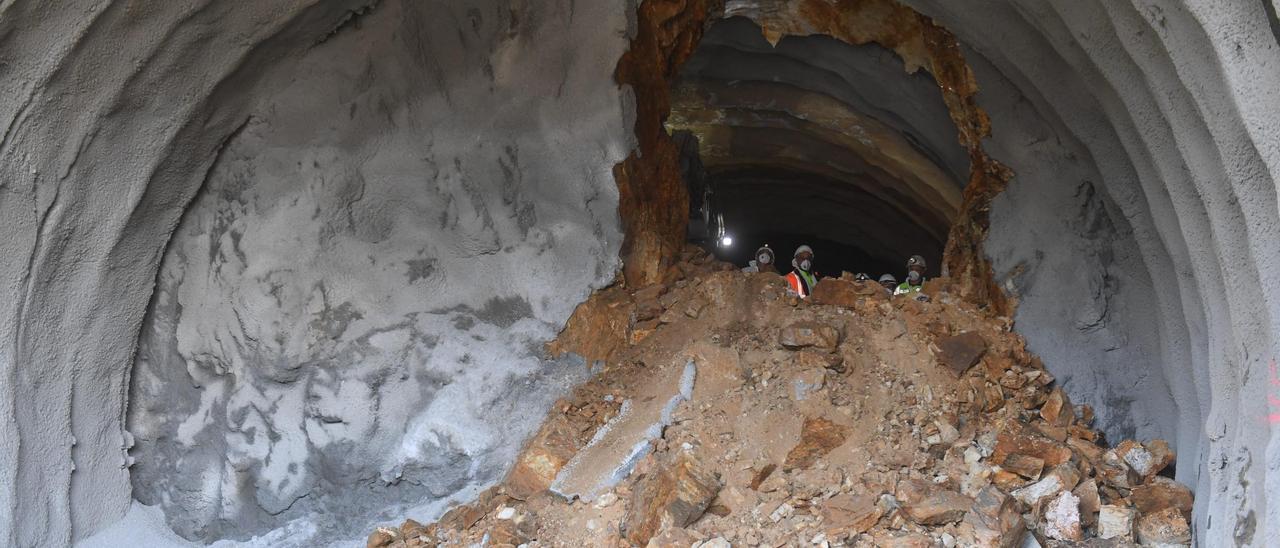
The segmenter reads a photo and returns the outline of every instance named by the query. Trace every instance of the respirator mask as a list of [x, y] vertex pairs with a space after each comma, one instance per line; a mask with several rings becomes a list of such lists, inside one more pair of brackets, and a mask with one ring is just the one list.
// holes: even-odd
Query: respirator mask
[[762, 254], [756, 257], [759, 264], [770, 264], [772, 259], [768, 254]]
[[813, 262], [809, 259], [805, 259], [800, 261], [799, 265], [800, 269], [806, 272], [810, 271]]
[[921, 280], [921, 274], [918, 272], [913, 270], [909, 271], [907, 277], [909, 282], [913, 284], [918, 284]]

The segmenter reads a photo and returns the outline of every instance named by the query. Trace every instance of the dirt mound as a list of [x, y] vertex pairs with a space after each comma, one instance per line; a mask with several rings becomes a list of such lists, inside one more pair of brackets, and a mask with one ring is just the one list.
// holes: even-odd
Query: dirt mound
[[1190, 491], [1160, 474], [1175, 457], [1163, 441], [1123, 441], [1111, 450], [1091, 427], [1092, 409], [1072, 404], [1010, 325], [948, 295], [945, 280], [928, 284], [929, 302], [890, 297], [878, 285], [837, 278], [821, 281], [808, 302], [794, 297], [776, 274], [742, 274], [695, 251], [660, 284], [638, 289], [608, 288], [582, 305], [552, 350], [577, 352], [596, 362], [595, 378], [558, 403], [527, 445], [506, 481], [426, 527], [411, 520], [398, 529], [379, 529], [370, 537], [369, 546], [503, 545], [554, 546], [1023, 546], [1028, 534], [1045, 546], [1074, 544], [1189, 543]]

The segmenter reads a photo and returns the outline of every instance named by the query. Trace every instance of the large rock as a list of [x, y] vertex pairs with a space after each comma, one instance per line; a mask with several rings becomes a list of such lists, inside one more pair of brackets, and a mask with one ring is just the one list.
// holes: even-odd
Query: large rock
[[1035, 483], [1014, 491], [1012, 495], [1025, 504], [1032, 506], [1056, 496], [1061, 492], [1071, 490], [1078, 484], [1080, 477], [1078, 470], [1070, 464], [1062, 464], [1045, 474], [1043, 478]]
[[1098, 537], [1104, 539], [1116, 539], [1124, 541], [1132, 541], [1134, 524], [1137, 517], [1137, 510], [1131, 507], [1116, 505], [1103, 505], [1100, 509], [1098, 517], [1097, 530]]
[[508, 493], [517, 498], [523, 499], [547, 489], [564, 466], [581, 447], [578, 429], [562, 414], [556, 414], [549, 418], [534, 437], [527, 443], [505, 481]]
[[1152, 514], [1144, 515], [1138, 520], [1137, 531], [1137, 536], [1140, 543], [1145, 546], [1179, 545], [1189, 545], [1191, 541], [1191, 532], [1187, 521], [1178, 509], [1170, 507]]
[[1168, 508], [1175, 508], [1180, 511], [1185, 519], [1190, 519], [1193, 506], [1193, 495], [1188, 488], [1173, 480], [1162, 477], [1153, 477], [1148, 483], [1134, 487], [1129, 497], [1137, 509], [1142, 515], [1152, 514]]
[[823, 278], [814, 288], [809, 298], [811, 302], [815, 304], [834, 305], [849, 308], [855, 308], [869, 297], [887, 297], [887, 292], [880, 286], [871, 282], [866, 283], [833, 278]]
[[991, 458], [992, 463], [1002, 465], [1010, 455], [1017, 454], [1031, 456], [1041, 459], [1046, 467], [1054, 467], [1069, 461], [1072, 456], [1071, 448], [1064, 444], [1048, 438], [1015, 420], [1008, 419], [1001, 422], [998, 428], [996, 441]]
[[914, 522], [921, 525], [934, 526], [957, 522], [961, 520], [973, 505], [974, 500], [956, 492], [916, 478], [901, 481], [895, 494], [907, 516]]
[[841, 335], [838, 329], [830, 325], [812, 321], [802, 321], [781, 329], [779, 333], [779, 345], [789, 349], [797, 349], [809, 347], [813, 347], [830, 351], [835, 349], [839, 344]]
[[934, 341], [938, 349], [936, 354], [939, 361], [957, 375], [961, 375], [971, 367], [976, 364], [986, 350], [987, 346], [986, 340], [976, 333], [967, 332], [952, 336], [940, 336]]
[[806, 417], [803, 423], [800, 442], [789, 452], [784, 463], [784, 470], [800, 469], [807, 468], [819, 459], [844, 443], [849, 433], [849, 428], [821, 417]]
[[1045, 512], [1044, 534], [1051, 538], [1066, 541], [1080, 541], [1083, 537], [1083, 532], [1079, 510], [1079, 498], [1069, 491], [1062, 491], [1048, 503]]
[[669, 464], [637, 481], [623, 520], [624, 531], [627, 539], [635, 544], [644, 545], [660, 530], [666, 528], [684, 528], [700, 517], [715, 498], [722, 486], [719, 477], [705, 465], [688, 453], [682, 452]]
[[831, 498], [822, 503], [820, 512], [823, 517], [823, 525], [826, 529], [826, 534], [829, 539], [835, 539], [851, 537], [865, 532], [875, 525], [884, 514], [883, 510], [878, 503], [878, 497], [867, 494], [842, 494]]
[[1009, 548], [1020, 545], [1025, 533], [1025, 521], [1018, 509], [1018, 503], [995, 487], [989, 485], [977, 493], [971, 511], [967, 513], [959, 527], [965, 546], [975, 546], [983, 548]]
[[1059, 387], [1052, 390], [1040, 410], [1040, 416], [1051, 425], [1064, 428], [1070, 425], [1074, 419], [1074, 410], [1070, 400], [1064, 391]]

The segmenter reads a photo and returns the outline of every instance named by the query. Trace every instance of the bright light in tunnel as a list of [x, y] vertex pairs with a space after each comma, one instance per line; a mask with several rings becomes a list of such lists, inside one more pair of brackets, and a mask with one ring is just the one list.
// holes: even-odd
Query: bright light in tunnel
[[724, 235], [719, 242], [722, 247], [730, 247], [733, 243], [733, 238], [728, 235]]

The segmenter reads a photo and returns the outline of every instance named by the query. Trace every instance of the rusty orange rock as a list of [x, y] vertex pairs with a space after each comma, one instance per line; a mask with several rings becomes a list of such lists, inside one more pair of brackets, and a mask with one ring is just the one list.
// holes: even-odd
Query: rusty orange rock
[[849, 428], [820, 417], [806, 417], [803, 424], [800, 442], [788, 454], [784, 463], [784, 470], [801, 469], [810, 467], [819, 459], [844, 443], [848, 435]]

